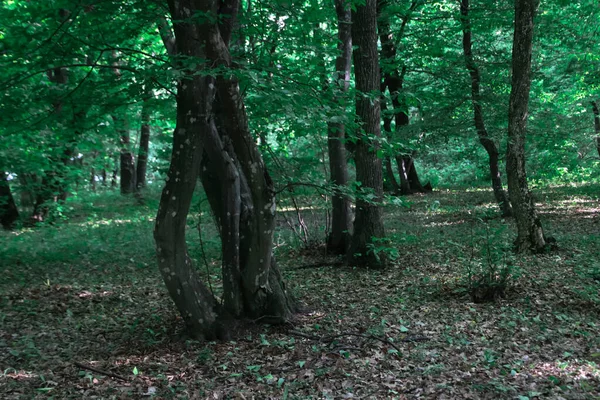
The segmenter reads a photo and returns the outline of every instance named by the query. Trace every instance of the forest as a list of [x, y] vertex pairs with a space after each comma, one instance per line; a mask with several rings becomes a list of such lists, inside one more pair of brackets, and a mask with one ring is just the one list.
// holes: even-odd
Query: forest
[[132, 0], [3, 0], [0, 4], [0, 238], [0, 399], [111, 399], [600, 399], [600, 3], [595, 0]]

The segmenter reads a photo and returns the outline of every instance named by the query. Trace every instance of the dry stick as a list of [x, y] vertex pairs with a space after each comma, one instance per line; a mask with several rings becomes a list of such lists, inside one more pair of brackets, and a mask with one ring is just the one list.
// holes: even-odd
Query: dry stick
[[130, 380], [120, 375], [98, 369], [75, 361], [74, 365], [80, 368], [87, 370], [103, 375], [125, 381], [129, 381]]

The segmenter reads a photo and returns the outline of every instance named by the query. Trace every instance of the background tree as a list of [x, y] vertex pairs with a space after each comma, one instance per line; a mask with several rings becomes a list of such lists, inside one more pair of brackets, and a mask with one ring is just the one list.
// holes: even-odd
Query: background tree
[[538, 4], [536, 0], [515, 0], [515, 24], [513, 44], [512, 69], [512, 85], [509, 105], [508, 124], [508, 142], [506, 160], [509, 193], [513, 207], [518, 233], [515, 245], [517, 251], [522, 252], [531, 250], [538, 252], [543, 251], [547, 245], [544, 234], [527, 181], [525, 147], [531, 79], [531, 65], [534, 23], [534, 17]]
[[357, 95], [356, 102], [356, 113], [359, 120], [359, 129], [355, 134], [357, 138], [355, 154], [356, 170], [356, 178], [360, 185], [356, 203], [356, 214], [355, 225], [349, 257], [351, 263], [368, 265], [374, 267], [383, 267], [386, 262], [384, 255], [379, 256], [373, 251], [372, 247], [378, 238], [383, 238], [385, 234], [381, 214], [380, 204], [383, 192], [382, 161], [378, 154], [380, 147], [380, 102], [379, 98], [380, 80], [377, 44], [377, 0], [367, 0], [365, 4], [357, 5], [356, 10], [352, 12], [352, 34], [355, 48], [353, 54]]

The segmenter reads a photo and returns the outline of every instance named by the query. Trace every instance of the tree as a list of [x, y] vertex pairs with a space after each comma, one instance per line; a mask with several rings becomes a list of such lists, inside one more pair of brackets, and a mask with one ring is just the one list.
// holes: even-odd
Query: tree
[[14, 200], [7, 177], [6, 173], [0, 170], [0, 223], [4, 229], [11, 229], [19, 217], [19, 213]]
[[377, 0], [366, 0], [365, 4], [357, 5], [352, 14], [352, 35], [355, 47], [353, 54], [357, 95], [356, 102], [356, 112], [359, 123], [359, 127], [356, 133], [357, 139], [355, 154], [356, 172], [356, 179], [361, 184], [357, 195], [355, 225], [349, 257], [351, 263], [376, 267], [383, 267], [386, 263], [385, 257], [373, 251], [374, 241], [384, 237], [384, 228], [382, 220], [380, 203], [383, 194], [382, 171], [382, 162], [378, 155], [380, 147], [380, 78], [377, 45]]
[[[177, 124], [173, 137], [173, 149], [167, 182], [162, 194], [155, 227], [155, 236], [159, 266], [169, 292], [192, 334], [208, 339], [223, 335], [224, 319], [248, 317], [276, 324], [287, 321], [295, 310], [294, 304], [286, 289], [272, 253], [275, 209], [273, 184], [249, 129], [246, 113], [237, 78], [230, 70], [233, 66], [229, 46], [239, 1], [230, 0], [220, 4], [215, 0], [196, 1], [190, 0], [181, 1], [169, 0], [169, 7], [174, 26], [176, 49], [181, 77], [177, 86]], [[222, 242], [223, 308], [219, 305], [196, 274], [188, 254], [185, 238], [186, 221], [196, 181], [201, 171], [203, 185], [219, 227]], [[215, 70], [216, 78], [207, 73], [209, 67], [220, 68]]]
[[[378, 0], [379, 31], [381, 46], [381, 72], [383, 76], [381, 91], [389, 90], [393, 110], [389, 113], [383, 113], [384, 127], [389, 136], [392, 136], [391, 116], [394, 117], [396, 133], [409, 124], [408, 106], [402, 98], [402, 91], [407, 69], [404, 64], [399, 72], [396, 59], [397, 51], [389, 20], [389, 5], [387, 0]], [[400, 179], [399, 192], [406, 195], [418, 192], [422, 193], [427, 191], [421, 183], [411, 154], [396, 154], [394, 157], [397, 163]], [[410, 14], [416, 10], [420, 3], [414, 0], [404, 15], [397, 36], [402, 38], [410, 18]], [[386, 173], [393, 186], [397, 185], [391, 166], [391, 159], [386, 158]], [[386, 108], [385, 102], [382, 108]]]
[[511, 205], [503, 188], [499, 166], [499, 152], [495, 143], [488, 133], [485, 125], [482, 104], [482, 97], [480, 91], [480, 84], [481, 78], [479, 69], [474, 59], [472, 48], [472, 26], [469, 11], [470, 7], [469, 0], [461, 0], [460, 8], [461, 16], [461, 22], [463, 34], [463, 48], [466, 66], [471, 78], [471, 98], [472, 102], [475, 126], [479, 140], [481, 144], [487, 152], [489, 160], [489, 168], [494, 195], [504, 217], [510, 217], [512, 213]]
[[508, 120], [508, 142], [506, 160], [509, 194], [513, 209], [518, 231], [515, 247], [518, 252], [528, 251], [541, 252], [547, 247], [541, 223], [537, 214], [532, 196], [528, 186], [525, 163], [525, 147], [530, 89], [531, 85], [531, 67], [534, 21], [534, 17], [538, 3], [537, 0], [515, 0], [515, 23], [512, 56], [512, 73]]
[[[334, 185], [334, 192], [332, 196], [332, 220], [331, 231], [327, 245], [328, 251], [340, 254], [346, 253], [349, 243], [351, 224], [351, 215], [350, 204], [347, 196], [341, 188], [347, 186], [348, 180], [348, 175], [345, 142], [345, 132], [346, 128], [344, 122], [328, 122], [328, 149], [331, 180]], [[351, 14], [350, 4], [345, 0], [335, 0], [338, 31], [338, 53], [335, 64], [336, 72], [334, 76], [335, 83], [334, 88], [339, 90], [340, 94], [336, 95], [336, 103], [339, 103], [339, 97], [348, 91], [350, 80], [352, 57]], [[339, 109], [341, 113], [345, 113], [345, 108], [340, 105]]]
[[595, 138], [597, 151], [600, 158], [600, 112], [598, 108], [597, 104], [594, 100], [590, 103], [592, 104], [594, 119], [594, 124], [596, 137]]

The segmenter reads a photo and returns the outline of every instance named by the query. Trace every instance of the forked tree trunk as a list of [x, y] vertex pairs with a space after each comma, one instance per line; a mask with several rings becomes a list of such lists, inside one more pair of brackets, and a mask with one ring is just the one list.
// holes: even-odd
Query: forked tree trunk
[[[358, 139], [355, 152], [356, 178], [361, 184], [361, 191], [357, 194], [355, 226], [349, 256], [349, 263], [356, 265], [365, 265], [376, 268], [385, 266], [387, 261], [385, 255], [373, 250], [377, 247], [376, 240], [385, 236], [380, 203], [383, 194], [382, 179], [382, 160], [378, 158], [377, 152], [380, 147], [380, 99], [378, 94], [374, 95], [380, 88], [380, 80], [377, 45], [377, 0], [366, 0], [365, 4], [356, 5], [356, 9], [352, 13], [352, 35], [355, 47], [353, 54], [355, 69], [356, 88], [359, 93], [356, 99], [356, 111], [361, 131], [357, 135]], [[370, 200], [366, 197], [375, 195]]]
[[150, 135], [150, 108], [149, 104], [152, 94], [150, 89], [146, 88], [147, 92], [144, 98], [141, 115], [141, 127], [140, 140], [137, 160], [137, 164], [135, 168], [136, 176], [135, 183], [136, 181], [136, 190], [140, 190], [146, 187], [146, 178], [148, 158]]
[[[396, 133], [404, 126], [409, 125], [409, 117], [406, 110], [406, 105], [401, 99], [401, 93], [406, 73], [406, 69], [405, 65], [399, 72], [395, 64], [396, 60], [397, 50], [394, 43], [387, 9], [388, 1], [384, 0], [378, 0], [379, 27], [379, 34], [381, 45], [382, 60], [381, 70], [384, 82], [383, 87], [388, 89], [391, 97], [394, 113], [395, 129]], [[422, 193], [426, 191], [421, 184], [411, 155], [398, 155], [394, 156], [397, 163], [400, 180], [400, 193], [405, 195], [420, 192]], [[409, 19], [409, 15], [402, 17], [402, 22], [397, 35], [401, 38], [404, 34]], [[409, 13], [415, 10], [420, 3], [414, 0], [409, 8]], [[389, 126], [391, 136], [391, 122]], [[384, 117], [384, 128], [386, 128]]]
[[[220, 4], [220, 19], [191, 22], [194, 15], [217, 14], [219, 3], [215, 0], [200, 2], [192, 0], [169, 0], [169, 6], [174, 24], [177, 51], [182, 60], [190, 56], [198, 60], [209, 60], [203, 65], [185, 63], [184, 76], [178, 84], [177, 101], [177, 127], [175, 132], [170, 172], [162, 197], [155, 229], [159, 265], [170, 294], [192, 333], [205, 339], [218, 336], [224, 319], [247, 317], [273, 323], [288, 321], [294, 308], [275, 263], [272, 252], [275, 209], [273, 185], [250, 132], [243, 102], [236, 77], [228, 74], [215, 78], [199, 73], [199, 68], [214, 67], [231, 68], [231, 60], [228, 47], [238, 2], [230, 1]], [[220, 308], [194, 271], [185, 243], [186, 220], [196, 180], [201, 169], [205, 188], [218, 223], [222, 241], [222, 261], [224, 310]], [[214, 104], [218, 107], [221, 118], [215, 119]], [[201, 165], [202, 153], [208, 158]]]
[[509, 103], [508, 130], [508, 142], [506, 163], [509, 193], [518, 230], [518, 236], [515, 242], [515, 247], [518, 252], [532, 251], [539, 252], [545, 249], [546, 243], [542, 226], [536, 211], [531, 193], [528, 187], [525, 162], [525, 146], [531, 78], [531, 65], [534, 22], [537, 0], [515, 0], [515, 25], [512, 56], [512, 85]]
[[495, 198], [500, 208], [503, 217], [510, 217], [512, 214], [512, 209], [507, 195], [503, 187], [499, 166], [499, 152], [495, 143], [489, 135], [486, 128], [484, 121], [482, 105], [482, 98], [480, 92], [480, 73], [473, 56], [472, 49], [472, 26], [469, 13], [470, 9], [469, 0], [461, 0], [461, 4], [460, 9], [463, 34], [463, 38], [462, 42], [466, 65], [470, 75], [471, 81], [471, 94], [474, 116], [475, 127], [481, 144], [488, 153], [489, 167], [492, 185]]
[[12, 229], [19, 216], [18, 210], [13, 197], [7, 177], [6, 173], [0, 170], [0, 223], [4, 229]]
[[[347, 186], [348, 178], [347, 159], [345, 145], [345, 124], [330, 122], [328, 126], [328, 147], [331, 181], [335, 186], [332, 198], [332, 220], [331, 231], [327, 244], [328, 251], [333, 253], [344, 254], [348, 249], [351, 227], [351, 216], [350, 203], [345, 193], [338, 188]], [[335, 65], [336, 69], [334, 90], [339, 90], [342, 94], [348, 92], [352, 57], [351, 18], [350, 4], [343, 0], [335, 0], [338, 29], [338, 54]], [[344, 113], [345, 107], [336, 98], [340, 113]]]
[[600, 158], [600, 112], [598, 108], [596, 101], [592, 101], [593, 112], [594, 116], [594, 123], [596, 138], [596, 143], [597, 151]]

